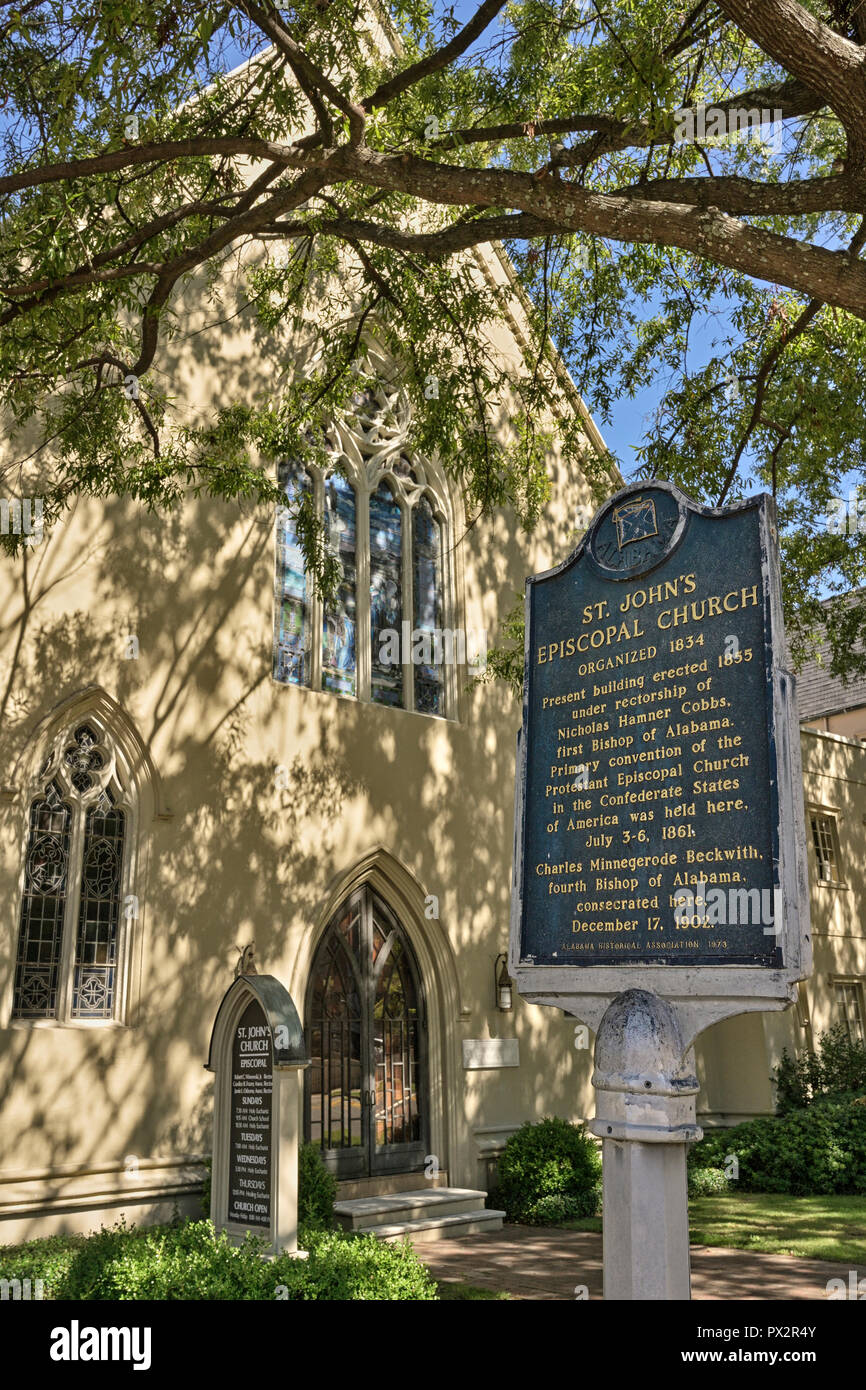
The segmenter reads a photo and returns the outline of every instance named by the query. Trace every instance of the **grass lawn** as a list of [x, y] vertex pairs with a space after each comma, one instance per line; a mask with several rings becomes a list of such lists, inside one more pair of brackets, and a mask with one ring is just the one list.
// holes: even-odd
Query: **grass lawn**
[[511, 1300], [511, 1295], [506, 1291], [483, 1288], [459, 1281], [441, 1281], [438, 1285], [439, 1300], [444, 1301], [467, 1300]]
[[[797, 1197], [754, 1193], [741, 1193], [736, 1195], [695, 1198], [690, 1201], [690, 1236], [692, 1243], [866, 1265], [866, 1196]], [[602, 1219], [597, 1217], [566, 1222], [568, 1229], [601, 1232]]]
[[866, 1264], [866, 1196], [826, 1196], [798, 1197], [743, 1192], [736, 1196], [701, 1197], [690, 1201], [690, 1238], [693, 1243], [799, 1256], [838, 1262]]

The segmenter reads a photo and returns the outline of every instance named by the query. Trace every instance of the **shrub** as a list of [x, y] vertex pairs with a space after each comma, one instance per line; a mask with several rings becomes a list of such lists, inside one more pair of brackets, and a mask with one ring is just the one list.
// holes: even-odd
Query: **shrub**
[[174, 1227], [128, 1228], [124, 1222], [91, 1236], [54, 1237], [0, 1250], [1, 1277], [42, 1278], [46, 1298], [69, 1300], [355, 1300], [435, 1300], [436, 1284], [408, 1245], [390, 1246], [373, 1237], [318, 1230], [307, 1233], [308, 1259], [300, 1260], [283, 1255], [270, 1262], [261, 1256], [263, 1242], [250, 1236], [241, 1246], [232, 1245], [224, 1233], [216, 1234], [209, 1220]]
[[777, 1115], [782, 1116], [806, 1107], [817, 1099], [866, 1090], [866, 1043], [851, 1038], [843, 1024], [839, 1024], [821, 1035], [814, 1050], [791, 1056], [785, 1048], [780, 1062], [774, 1070], [773, 1077], [777, 1090]]
[[[299, 1171], [298, 1216], [299, 1225], [314, 1227], [330, 1227], [333, 1223], [333, 1208], [336, 1195], [336, 1178], [324, 1167], [319, 1146], [305, 1142], [299, 1149]], [[206, 1173], [202, 1184], [201, 1209], [204, 1219], [210, 1219], [212, 1176], [212, 1161], [209, 1157], [204, 1163]]]
[[311, 1143], [303, 1143], [299, 1152], [299, 1182], [298, 1215], [299, 1224], [311, 1227], [331, 1227], [333, 1223], [333, 1210], [337, 1187], [336, 1179], [325, 1167], [319, 1146]]
[[212, 1159], [207, 1157], [204, 1161], [205, 1175], [202, 1182], [202, 1189], [200, 1203], [202, 1214], [205, 1219], [210, 1219], [211, 1212], [212, 1170]]
[[729, 1180], [722, 1169], [711, 1167], [696, 1167], [690, 1166], [688, 1170], [688, 1192], [690, 1197], [698, 1197], [718, 1195], [726, 1195], [730, 1190]]
[[575, 1199], [581, 1207], [580, 1215], [593, 1215], [597, 1204], [595, 1189], [602, 1169], [596, 1146], [583, 1125], [576, 1125], [559, 1118], [544, 1118], [535, 1124], [527, 1122], [508, 1139], [498, 1168], [497, 1196], [509, 1220], [537, 1224], [545, 1218], [538, 1213], [556, 1208], [539, 1206], [545, 1199], [557, 1197]]
[[38, 1279], [44, 1282], [43, 1296], [47, 1299], [57, 1296], [54, 1291], [62, 1287], [79, 1248], [84, 1244], [86, 1237], [71, 1235], [54, 1235], [15, 1246], [0, 1246], [0, 1278]]
[[598, 1192], [595, 1187], [580, 1193], [556, 1193], [541, 1198], [527, 1209], [522, 1219], [526, 1224], [541, 1225], [557, 1225], [570, 1220], [596, 1216], [599, 1204]]
[[281, 1256], [270, 1267], [271, 1289], [282, 1286], [281, 1296], [293, 1300], [431, 1301], [438, 1298], [437, 1286], [409, 1243], [389, 1244], [372, 1235], [320, 1230], [308, 1233], [305, 1244], [310, 1252], [305, 1262]]
[[866, 1192], [866, 1096], [847, 1095], [816, 1099], [809, 1105], [778, 1118], [761, 1118], [708, 1136], [692, 1147], [689, 1158], [691, 1168], [722, 1168], [727, 1154], [735, 1154], [739, 1167], [737, 1185], [741, 1190], [804, 1195], [856, 1194]]
[[209, 1221], [192, 1222], [177, 1227], [129, 1228], [124, 1221], [90, 1236], [60, 1237], [52, 1250], [52, 1241], [36, 1241], [0, 1254], [2, 1268], [26, 1268], [45, 1280], [46, 1295], [55, 1299], [90, 1300], [168, 1299], [177, 1300], [218, 1299], [253, 1299], [267, 1296], [260, 1283], [263, 1264], [257, 1240], [250, 1240], [242, 1247], [231, 1246], [224, 1235], [216, 1236]]

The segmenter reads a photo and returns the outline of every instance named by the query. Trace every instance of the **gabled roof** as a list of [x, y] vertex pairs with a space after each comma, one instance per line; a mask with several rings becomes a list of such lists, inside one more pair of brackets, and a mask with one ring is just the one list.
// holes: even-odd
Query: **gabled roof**
[[[808, 720], [839, 713], [866, 705], [866, 676], [858, 677], [848, 683], [830, 673], [831, 651], [829, 642], [825, 641], [820, 644], [815, 658], [804, 664], [797, 678], [797, 695], [800, 719]], [[865, 590], [856, 590], [847, 597], [854, 598], [864, 594]]]

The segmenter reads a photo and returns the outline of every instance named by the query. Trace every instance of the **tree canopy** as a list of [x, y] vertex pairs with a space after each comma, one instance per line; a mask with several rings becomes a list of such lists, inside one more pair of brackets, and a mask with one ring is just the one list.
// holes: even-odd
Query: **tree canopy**
[[[75, 494], [130, 495], [153, 507], [173, 506], [192, 490], [272, 504], [280, 494], [261, 458], [316, 453], [322, 420], [359, 392], [358, 352], [371, 323], [404, 362], [416, 448], [435, 453], [463, 487], [472, 518], [506, 503], [531, 527], [548, 493], [549, 409], [561, 391], [561, 360], [603, 427], [617, 401], [651, 386], [659, 406], [638, 447], [640, 476], [671, 478], [693, 496], [716, 505], [766, 487], [778, 501], [788, 628], [798, 655], [827, 627], [835, 673], [865, 669], [866, 602], [821, 606], [819, 598], [864, 584], [866, 501], [860, 519], [866, 328], [866, 0], [697, 0], [488, 0], [464, 13], [423, 0], [393, 0], [386, 15], [354, 0], [300, 0], [291, 7], [128, 0], [0, 0], [0, 383], [11, 447], [4, 469], [6, 491], [37, 475], [49, 526]], [[184, 422], [159, 371], [160, 355], [178, 331], [178, 292], [222, 274], [236, 256], [246, 298], [266, 327], [313, 325], [308, 370], [289, 375], [267, 397], [230, 400], [204, 429]], [[497, 239], [508, 247], [532, 326], [521, 371], [508, 374], [490, 351], [484, 326], [504, 311], [503, 292], [474, 273], [467, 249]], [[317, 517], [302, 505], [298, 528], [308, 563], [326, 589], [334, 583], [334, 561]], [[555, 426], [563, 449], [604, 494], [610, 474], [580, 446], [580, 413], [560, 411]], [[495, 426], [505, 408], [515, 425], [508, 443]]]

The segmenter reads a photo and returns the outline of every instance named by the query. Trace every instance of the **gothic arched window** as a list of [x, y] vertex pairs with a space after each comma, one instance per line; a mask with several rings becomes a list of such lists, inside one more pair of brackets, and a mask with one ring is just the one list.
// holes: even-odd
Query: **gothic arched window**
[[[277, 512], [274, 671], [275, 680], [442, 717], [455, 709], [458, 664], [468, 660], [448, 621], [450, 585], [447, 512], [444, 483], [431, 464], [409, 458], [401, 451], [408, 423], [404, 396], [384, 388], [356, 393], [352, 416], [337, 421], [324, 434], [324, 460], [308, 467], [281, 464], [278, 477], [289, 504]], [[311, 491], [319, 515], [325, 520], [327, 540], [343, 571], [335, 601], [325, 605], [307, 578], [291, 513], [302, 492]]]
[[56, 741], [42, 764], [30, 804], [21, 901], [12, 1018], [59, 1021], [110, 1020], [117, 1016], [119, 971], [124, 946], [128, 805], [111, 740], [95, 720], [82, 719]]

